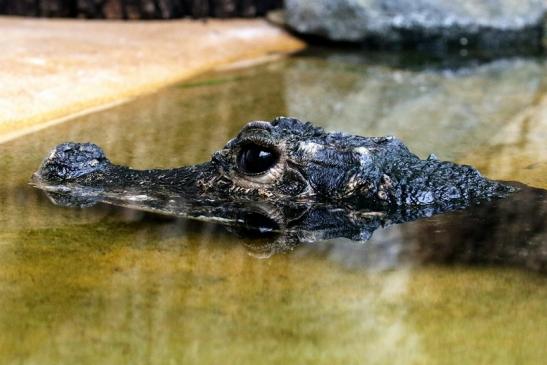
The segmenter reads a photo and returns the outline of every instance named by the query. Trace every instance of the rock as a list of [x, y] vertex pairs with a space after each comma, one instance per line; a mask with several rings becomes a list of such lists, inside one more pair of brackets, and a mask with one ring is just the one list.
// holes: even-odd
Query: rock
[[342, 41], [357, 42], [368, 41], [374, 44], [414, 44], [427, 41], [437, 46], [482, 47], [494, 48], [510, 46], [517, 47], [541, 47], [543, 33], [543, 19], [546, 8], [544, 0], [489, 0], [485, 1], [467, 0], [453, 1], [433, 0], [285, 0], [286, 21], [288, 26], [300, 33], [325, 37], [334, 41]]

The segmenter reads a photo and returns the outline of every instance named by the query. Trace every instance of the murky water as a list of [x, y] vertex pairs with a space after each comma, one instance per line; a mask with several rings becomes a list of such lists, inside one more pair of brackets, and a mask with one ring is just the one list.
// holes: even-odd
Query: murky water
[[139, 168], [180, 166], [206, 160], [249, 120], [289, 115], [311, 120], [324, 127], [364, 135], [396, 134], [423, 158], [432, 151], [441, 158], [474, 165], [489, 177], [523, 182], [538, 188], [547, 189], [547, 120], [545, 64], [536, 59], [507, 59], [481, 63], [435, 64], [425, 68], [398, 60], [377, 60], [350, 53], [318, 52], [244, 70], [205, 76], [110, 110], [85, 117], [0, 146], [0, 363], [74, 364], [287, 363], [333, 364], [542, 363], [547, 356], [547, 282], [544, 274], [547, 234], [545, 193], [538, 189], [496, 209], [476, 209], [378, 229], [366, 244], [337, 239], [298, 245], [291, 250], [270, 256], [217, 225], [162, 217], [104, 205], [81, 210], [54, 206], [44, 195], [26, 184], [51, 147], [65, 141], [92, 141], [102, 146], [114, 162]]

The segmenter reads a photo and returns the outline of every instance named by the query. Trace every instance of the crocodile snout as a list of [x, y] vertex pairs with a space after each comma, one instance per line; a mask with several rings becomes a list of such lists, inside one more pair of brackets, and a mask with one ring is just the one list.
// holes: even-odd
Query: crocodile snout
[[67, 143], [61, 144], [54, 148], [43, 162], [36, 174], [39, 179], [46, 182], [56, 182], [67, 181], [98, 171], [103, 170], [109, 163], [109, 162], [101, 148], [94, 144], [88, 143], [72, 143]]

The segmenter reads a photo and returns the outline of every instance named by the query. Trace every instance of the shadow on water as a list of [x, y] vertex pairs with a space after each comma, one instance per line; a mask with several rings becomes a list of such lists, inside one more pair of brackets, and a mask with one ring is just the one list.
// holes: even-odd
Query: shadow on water
[[423, 47], [415, 47], [395, 49], [388, 47], [370, 47], [356, 48], [354, 43], [347, 44], [341, 43], [327, 44], [329, 48], [321, 47], [322, 42], [311, 41], [317, 47], [310, 47], [298, 53], [298, 57], [320, 58], [335, 54], [348, 59], [358, 60], [361, 64], [386, 66], [399, 69], [404, 69], [416, 71], [433, 70], [453, 70], [473, 67], [501, 60], [513, 60], [520, 59], [541, 60], [545, 55], [545, 48], [525, 48], [517, 51], [513, 48], [486, 48], [468, 47], [460, 45], [448, 48], [437, 46], [434, 42], [428, 43], [423, 43]]
[[468, 69], [498, 61], [511, 62], [518, 60], [528, 60], [541, 62], [545, 52], [542, 48], [524, 52], [515, 52], [511, 49], [504, 49], [490, 50], [461, 48], [446, 50], [439, 50], [427, 48], [423, 49], [404, 49], [397, 51], [386, 49], [380, 49], [373, 52], [367, 52], [367, 49], [358, 50], [352, 45], [347, 47], [335, 45], [331, 48], [311, 47], [299, 52], [298, 56], [302, 58], [328, 58], [335, 54], [337, 59], [361, 65], [389, 67], [398, 70], [404, 70], [417, 72], [422, 71], [452, 71]]

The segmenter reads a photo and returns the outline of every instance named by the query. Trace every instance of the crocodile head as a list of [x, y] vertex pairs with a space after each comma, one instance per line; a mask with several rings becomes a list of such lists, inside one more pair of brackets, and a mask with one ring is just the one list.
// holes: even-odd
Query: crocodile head
[[327, 133], [322, 129], [292, 118], [280, 117], [270, 122], [258, 121], [250, 122], [222, 149], [213, 154], [211, 161], [198, 165], [168, 170], [136, 170], [111, 164], [97, 146], [88, 144], [64, 144], [57, 147], [44, 162], [35, 176], [45, 183], [81, 185], [93, 188], [127, 190], [146, 187], [149, 191], [181, 194], [196, 199], [297, 200], [342, 201], [374, 208], [395, 206], [436, 205], [459, 201], [469, 201], [500, 196], [512, 191], [510, 187], [484, 178], [474, 169], [468, 166], [439, 161], [435, 158], [421, 159], [411, 153], [400, 140], [390, 137], [363, 137], [341, 133]]
[[215, 194], [220, 189], [232, 196], [242, 196], [263, 199], [308, 199], [333, 200], [349, 198], [357, 194], [370, 198], [374, 193], [380, 198], [387, 198], [387, 194], [381, 192], [390, 187], [392, 181], [378, 166], [382, 157], [389, 152], [393, 159], [409, 154], [408, 150], [397, 140], [390, 137], [368, 138], [339, 133], [327, 133], [322, 129], [295, 119], [281, 117], [270, 122], [258, 121], [251, 122], [244, 126], [237, 137], [228, 142], [224, 148], [214, 154], [211, 163], [216, 169], [215, 176], [208, 180], [202, 179], [198, 182], [205, 187], [205, 191]]
[[229, 141], [224, 148], [213, 155], [211, 164], [215, 170], [212, 178], [199, 180], [206, 193], [219, 194], [219, 189], [231, 196], [242, 196], [257, 199], [307, 199], [361, 202], [371, 207], [402, 205], [428, 205], [436, 202], [489, 197], [506, 193], [510, 188], [482, 177], [478, 171], [468, 166], [439, 161], [433, 155], [424, 161], [411, 153], [401, 141], [392, 137], [364, 137], [341, 133], [327, 133], [322, 129], [292, 118], [279, 117], [271, 122], [257, 121], [248, 123], [233, 140]]

